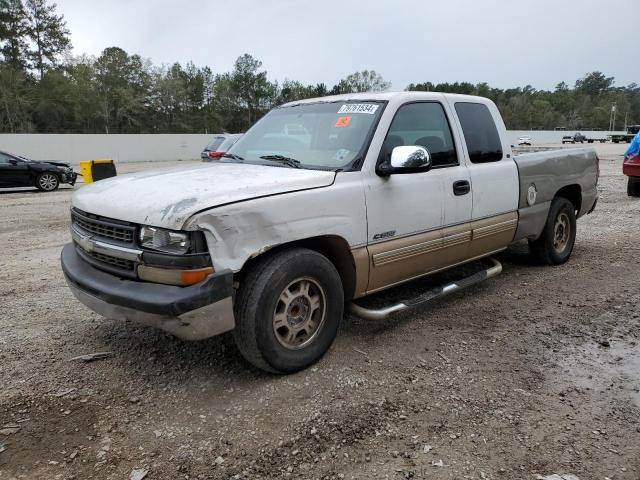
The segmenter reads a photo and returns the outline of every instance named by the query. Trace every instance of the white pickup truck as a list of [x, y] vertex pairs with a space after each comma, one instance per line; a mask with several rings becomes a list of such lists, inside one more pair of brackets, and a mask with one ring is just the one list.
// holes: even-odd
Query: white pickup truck
[[332, 345], [346, 306], [355, 314], [372, 320], [424, 303], [500, 273], [501, 265], [493, 258], [485, 271], [429, 291], [414, 299], [371, 310], [355, 303], [356, 299], [404, 282], [500, 252], [513, 243], [528, 238], [533, 256], [549, 265], [564, 263], [573, 251], [577, 218], [593, 210], [597, 201], [598, 159], [593, 149], [570, 149], [513, 156], [500, 115], [494, 103], [484, 98], [436, 93], [405, 92], [335, 96], [294, 102], [275, 109], [262, 118], [219, 161], [163, 171], [145, 172], [104, 180], [77, 190], [72, 199], [72, 242], [64, 247], [61, 256], [63, 272], [74, 295], [92, 310], [112, 319], [124, 319], [157, 327], [184, 339], [197, 340], [232, 330], [240, 351], [249, 362], [268, 371], [284, 373], [300, 370], [317, 361]]

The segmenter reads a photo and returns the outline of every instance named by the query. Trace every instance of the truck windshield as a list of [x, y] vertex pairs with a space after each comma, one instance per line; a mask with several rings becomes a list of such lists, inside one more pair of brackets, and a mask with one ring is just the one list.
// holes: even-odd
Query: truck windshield
[[268, 113], [258, 122], [229, 150], [228, 156], [222, 161], [255, 163], [268, 165], [291, 166], [298, 168], [323, 169], [335, 170], [348, 168], [363, 156], [378, 119], [383, 109], [383, 104], [376, 102], [325, 102], [277, 108]]

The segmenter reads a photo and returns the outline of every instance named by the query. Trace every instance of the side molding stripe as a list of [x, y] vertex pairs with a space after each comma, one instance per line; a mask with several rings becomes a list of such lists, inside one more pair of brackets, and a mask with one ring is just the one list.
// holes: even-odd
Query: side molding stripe
[[473, 240], [493, 235], [507, 231], [512, 230], [517, 226], [518, 220], [516, 219], [505, 221], [497, 224], [473, 229], [472, 232], [472, 238]]
[[472, 234], [471, 230], [461, 233], [449, 235], [445, 237], [393, 250], [386, 252], [373, 255], [373, 266], [379, 266], [396, 261], [403, 260], [415, 256], [433, 252], [439, 250], [471, 241]]
[[[497, 223], [473, 228], [474, 221], [468, 225], [472, 228], [463, 232], [447, 235], [443, 237], [375, 254], [372, 257], [372, 263], [374, 267], [382, 266], [394, 262], [405, 260], [409, 258], [434, 252], [488, 237], [515, 230], [518, 224], [517, 213], [515, 218]], [[495, 217], [497, 219], [504, 219], [508, 214], [502, 214]], [[485, 223], [491, 219], [485, 219], [480, 222]], [[452, 227], [444, 227], [443, 231]]]

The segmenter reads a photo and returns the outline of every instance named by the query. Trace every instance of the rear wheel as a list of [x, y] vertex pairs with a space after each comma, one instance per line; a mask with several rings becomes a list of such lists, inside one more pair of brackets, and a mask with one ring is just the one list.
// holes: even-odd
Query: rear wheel
[[58, 176], [54, 173], [48, 172], [44, 172], [39, 174], [36, 178], [36, 186], [39, 190], [48, 192], [56, 190], [59, 186], [59, 180]]
[[640, 177], [633, 177], [629, 176], [628, 179], [627, 192], [628, 196], [635, 197], [640, 197]]
[[558, 265], [567, 261], [571, 254], [574, 246], [576, 234], [576, 214], [574, 205], [568, 200], [562, 197], [556, 197], [552, 202], [546, 223], [542, 233], [538, 239], [530, 243], [530, 248], [532, 255], [538, 262], [549, 265]]
[[327, 258], [312, 250], [297, 248], [276, 253], [257, 262], [249, 271], [241, 283], [235, 302], [236, 327], [233, 334], [237, 345], [244, 358], [257, 367], [275, 373], [291, 373], [305, 368], [319, 360], [333, 343], [343, 316], [344, 294], [340, 277], [334, 266]]

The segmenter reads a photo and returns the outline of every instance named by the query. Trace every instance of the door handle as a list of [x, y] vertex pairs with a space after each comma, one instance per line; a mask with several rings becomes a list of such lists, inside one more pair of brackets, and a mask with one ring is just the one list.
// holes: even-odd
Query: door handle
[[455, 181], [453, 184], [453, 189], [454, 195], [459, 196], [464, 195], [469, 193], [471, 188], [470, 185], [469, 181], [465, 180], [458, 180], [460, 181]]

